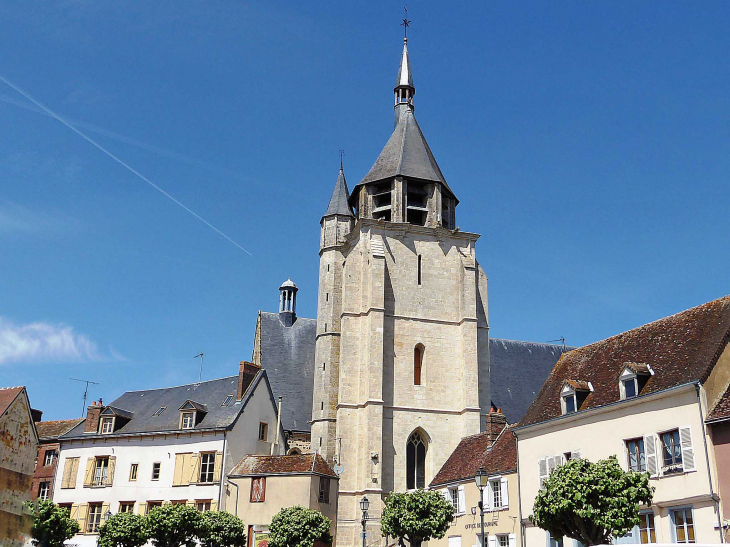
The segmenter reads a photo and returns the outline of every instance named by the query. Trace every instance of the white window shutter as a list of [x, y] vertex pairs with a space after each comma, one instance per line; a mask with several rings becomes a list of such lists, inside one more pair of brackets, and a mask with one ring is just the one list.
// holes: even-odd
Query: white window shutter
[[487, 538], [488, 547], [497, 547], [497, 539], [495, 535], [489, 535]]
[[558, 465], [559, 458], [563, 457], [561, 456], [550, 456], [547, 458], [548, 466], [548, 474], [552, 473], [556, 468]]
[[501, 485], [502, 509], [508, 509], [509, 505], [508, 481], [508, 480], [505, 476], [501, 480]]
[[644, 442], [646, 465], [647, 472], [649, 473], [650, 477], [656, 477], [658, 474], [658, 465], [656, 449], [655, 437], [652, 433], [644, 437]]
[[547, 463], [547, 459], [543, 457], [538, 460], [538, 466], [539, 486], [541, 490], [543, 487], [543, 482], [547, 479], [548, 473]]
[[576, 459], [580, 459], [581, 457], [581, 453], [580, 449], [576, 449], [571, 452], [571, 460]]
[[485, 502], [484, 511], [492, 511], [494, 504], [494, 497], [492, 488], [491, 481], [488, 481], [485, 489], [484, 504]]
[[516, 547], [516, 534], [509, 534], [508, 539], [508, 543], [509, 547]]
[[450, 493], [448, 488], [445, 488], [441, 490], [441, 492], [447, 502], [451, 503], [452, 500], [451, 499]]
[[461, 514], [466, 512], [465, 511], [465, 489], [464, 485], [460, 485], [458, 488], [458, 510], [457, 512]]
[[682, 452], [683, 471], [695, 471], [695, 459], [693, 447], [691, 427], [687, 426], [688, 427], [680, 427], [679, 430], [680, 441]]

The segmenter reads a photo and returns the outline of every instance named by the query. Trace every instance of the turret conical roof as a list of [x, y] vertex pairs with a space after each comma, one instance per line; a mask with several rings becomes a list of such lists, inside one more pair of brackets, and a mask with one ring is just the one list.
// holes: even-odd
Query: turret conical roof
[[407, 46], [407, 39], [404, 39], [404, 43], [402, 57], [397, 79], [396, 88], [406, 86], [413, 88], [415, 93], [415, 89], [413, 79], [413, 75], [411, 70]]
[[337, 180], [326, 212], [324, 216], [338, 215], [354, 217], [354, 215], [348, 203], [350, 196], [348, 190], [343, 168], [341, 165]]

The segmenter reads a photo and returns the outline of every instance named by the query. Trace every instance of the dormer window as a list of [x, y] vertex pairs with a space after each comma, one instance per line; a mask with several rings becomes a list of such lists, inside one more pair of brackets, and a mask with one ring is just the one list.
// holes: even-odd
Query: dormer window
[[114, 417], [103, 417], [101, 423], [101, 434], [109, 434], [113, 433], [114, 429]]
[[584, 402], [593, 389], [592, 385], [588, 382], [571, 380], [567, 380], [564, 384], [561, 390], [561, 406], [562, 414], [570, 414], [579, 411]]
[[642, 363], [626, 363], [624, 368], [620, 376], [619, 383], [620, 398], [623, 400], [637, 397], [653, 374], [653, 371], [649, 365]]
[[573, 392], [563, 396], [563, 405], [564, 409], [563, 414], [575, 413], [576, 409], [575, 393]]
[[182, 412], [182, 422], [181, 429], [193, 429], [195, 425], [195, 414], [194, 410], [189, 412]]
[[180, 414], [180, 429], [194, 429], [204, 418], [207, 413], [207, 408], [205, 405], [188, 400], [179, 408]]

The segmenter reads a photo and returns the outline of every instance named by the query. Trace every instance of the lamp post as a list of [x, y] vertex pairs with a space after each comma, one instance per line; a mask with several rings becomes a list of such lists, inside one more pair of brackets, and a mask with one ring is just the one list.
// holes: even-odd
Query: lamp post
[[480, 499], [479, 504], [481, 523], [481, 547], [485, 547], [484, 524], [484, 489], [488, 483], [487, 477], [488, 476], [481, 466], [475, 475], [475, 482], [480, 492]]
[[366, 521], [368, 517], [369, 500], [366, 496], [362, 496], [364, 497], [360, 501], [360, 507], [362, 511], [362, 518], [361, 522], [362, 526], [362, 546], [366, 547]]

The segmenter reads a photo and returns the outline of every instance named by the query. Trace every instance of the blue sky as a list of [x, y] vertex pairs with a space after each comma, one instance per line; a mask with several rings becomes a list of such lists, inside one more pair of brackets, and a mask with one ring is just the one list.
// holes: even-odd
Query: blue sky
[[[251, 257], [5, 84], [0, 83], [0, 256], [0, 385], [28, 385], [31, 402], [51, 420], [79, 415], [83, 388], [68, 377], [95, 379], [89, 398], [112, 400], [124, 391], [193, 382], [198, 374], [197, 352], [206, 352], [205, 378], [236, 374], [238, 361], [250, 358], [257, 310], [276, 311], [279, 284], [289, 276], [299, 284], [299, 315], [315, 316], [319, 224], [337, 176], [339, 149], [345, 149], [345, 170], [351, 189], [368, 170], [392, 131], [392, 94], [402, 43], [402, 3], [388, 2], [34, 2], [16, 1], [0, 5], [0, 75], [58, 114], [244, 247]], [[480, 234], [477, 255], [489, 278], [492, 336], [543, 342], [564, 336], [570, 345], [583, 345], [729, 293], [730, 113], [730, 5], [726, 2], [410, 2], [409, 48], [416, 86], [416, 115], [445, 176], [459, 198], [457, 225]]]

